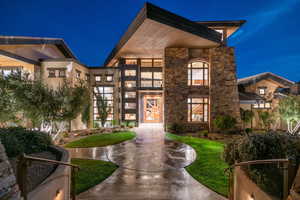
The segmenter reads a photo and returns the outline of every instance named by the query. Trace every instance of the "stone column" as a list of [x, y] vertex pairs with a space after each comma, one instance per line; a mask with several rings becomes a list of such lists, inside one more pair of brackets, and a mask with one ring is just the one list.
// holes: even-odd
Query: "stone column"
[[18, 185], [16, 183], [16, 179], [11, 166], [6, 155], [5, 150], [3, 146], [0, 141], [0, 199], [20, 200], [22, 199]]
[[[237, 126], [239, 127], [241, 126], [240, 111], [238, 90], [237, 86], [236, 69], [235, 59], [234, 52], [234, 48], [230, 47], [218, 47], [210, 49], [210, 55], [211, 71], [210, 69], [211, 79], [210, 93], [211, 101], [211, 113], [210, 117], [212, 122], [218, 115], [229, 115], [233, 117], [237, 120]], [[212, 127], [212, 130], [215, 130], [215, 127], [213, 127], [213, 123], [211, 123]]]
[[165, 100], [164, 109], [164, 114], [165, 124], [169, 125], [173, 123], [178, 123], [182, 124], [186, 123], [187, 119], [187, 106], [186, 99], [188, 94], [187, 77], [187, 65], [189, 58], [189, 52], [187, 48], [165, 48], [165, 57], [164, 80], [164, 102]]

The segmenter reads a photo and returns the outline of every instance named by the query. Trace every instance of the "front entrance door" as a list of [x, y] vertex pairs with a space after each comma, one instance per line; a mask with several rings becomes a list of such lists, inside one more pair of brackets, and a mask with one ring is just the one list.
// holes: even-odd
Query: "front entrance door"
[[162, 117], [161, 110], [162, 106], [160, 105], [162, 104], [160, 95], [145, 95], [144, 98], [144, 108], [143, 110], [144, 122], [149, 123], [158, 123], [162, 121]]

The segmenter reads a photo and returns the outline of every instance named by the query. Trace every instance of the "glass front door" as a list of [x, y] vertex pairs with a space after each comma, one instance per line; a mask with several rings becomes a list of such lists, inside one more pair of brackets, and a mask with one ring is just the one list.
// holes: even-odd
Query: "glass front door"
[[144, 122], [153, 123], [157, 123], [161, 122], [162, 117], [161, 114], [161, 96], [159, 95], [145, 95], [144, 98]]

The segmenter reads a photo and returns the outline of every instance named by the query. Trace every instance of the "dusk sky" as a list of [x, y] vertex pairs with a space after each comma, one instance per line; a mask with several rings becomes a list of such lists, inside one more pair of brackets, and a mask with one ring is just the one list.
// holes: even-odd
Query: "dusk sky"
[[[234, 35], [229, 39], [229, 46], [236, 46], [238, 77], [240, 78], [262, 72], [269, 71], [285, 77], [294, 81], [300, 81], [300, 0], [229, 0], [225, 1], [215, 0], [204, 1], [200, 0], [154, 0], [149, 2], [189, 19], [201, 21], [210, 20], [235, 20], [244, 19], [248, 22]], [[28, 0], [0, 0], [0, 35], [15, 36], [62, 37], [82, 63], [91, 66], [97, 66], [102, 65], [105, 59], [126, 30], [129, 25], [145, 2], [141, 0], [117, 0], [101, 1], [92, 0], [78, 1], [56, 0], [46, 1], [38, 0], [34, 1]]]

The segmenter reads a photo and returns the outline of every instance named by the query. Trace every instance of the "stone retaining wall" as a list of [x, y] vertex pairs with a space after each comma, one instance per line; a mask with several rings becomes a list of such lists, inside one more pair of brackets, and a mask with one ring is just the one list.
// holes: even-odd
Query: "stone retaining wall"
[[21, 196], [21, 194], [18, 186], [16, 182], [16, 179], [11, 166], [6, 155], [5, 150], [0, 140], [0, 199], [20, 200], [22, 199]]
[[[70, 198], [70, 192], [71, 170], [69, 166], [59, 165], [53, 173], [38, 186], [32, 191], [28, 194], [28, 199], [33, 200], [69, 200]], [[62, 148], [58, 147], [52, 147], [54, 148], [62, 154], [61, 159], [62, 162], [70, 162], [69, 152]]]

